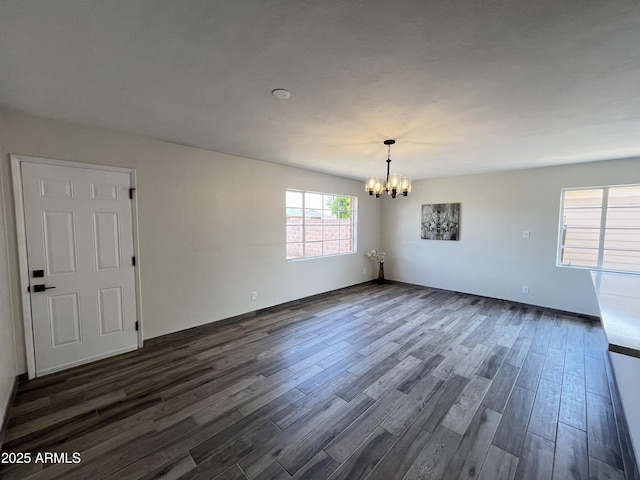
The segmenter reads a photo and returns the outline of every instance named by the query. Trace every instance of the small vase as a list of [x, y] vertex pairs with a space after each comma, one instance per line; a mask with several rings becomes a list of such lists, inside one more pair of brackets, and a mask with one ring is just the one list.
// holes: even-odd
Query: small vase
[[384, 274], [384, 265], [381, 261], [379, 264], [379, 271], [377, 281], [378, 284], [383, 284], [385, 283]]

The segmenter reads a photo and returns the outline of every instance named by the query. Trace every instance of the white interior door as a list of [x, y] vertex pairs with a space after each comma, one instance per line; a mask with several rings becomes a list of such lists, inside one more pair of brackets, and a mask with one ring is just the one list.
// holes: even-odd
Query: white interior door
[[135, 275], [133, 261], [132, 205], [129, 197], [130, 177], [127, 173], [24, 162], [21, 166], [24, 211], [31, 303], [36, 374], [41, 375], [137, 348]]

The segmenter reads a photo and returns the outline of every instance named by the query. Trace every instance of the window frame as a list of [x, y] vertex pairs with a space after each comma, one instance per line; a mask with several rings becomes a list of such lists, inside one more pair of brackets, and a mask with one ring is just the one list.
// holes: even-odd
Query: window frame
[[[561, 188], [561, 194], [559, 212], [559, 221], [556, 260], [556, 267], [580, 269], [603, 272], [610, 272], [634, 275], [640, 275], [640, 262], [638, 263], [639, 271], [603, 267], [607, 227], [607, 220], [609, 213], [609, 192], [613, 189], [619, 189], [631, 187], [640, 187], [640, 184], [623, 184], [619, 185], [605, 185], [582, 187], [577, 187]], [[591, 208], [601, 208], [599, 227], [593, 227], [594, 231], [597, 228], [599, 232], [598, 247], [590, 249], [598, 252], [595, 266], [566, 263], [562, 263], [563, 246], [563, 238], [565, 234], [564, 216], [565, 208], [565, 198], [566, 192], [575, 191], [587, 191], [590, 190], [602, 190], [602, 196], [598, 207]], [[636, 228], [629, 228], [629, 230], [634, 230], [640, 232], [640, 225]], [[640, 248], [636, 250], [625, 250], [640, 252]]]
[[[357, 253], [357, 213], [358, 197], [351, 195], [330, 193], [290, 188], [285, 188], [285, 258], [287, 262], [293, 262], [318, 259], [332, 257], [348, 255], [352, 255]], [[306, 256], [306, 245], [313, 243], [320, 243], [324, 242], [324, 230], [323, 233], [323, 239], [318, 241], [306, 241], [306, 227], [305, 202], [306, 194], [312, 194], [326, 196], [343, 197], [351, 199], [351, 220], [348, 225], [351, 227], [352, 233], [351, 237], [352, 247], [351, 251], [310, 256]], [[302, 212], [302, 222], [300, 225], [302, 228], [302, 240], [299, 242], [291, 242], [287, 241], [287, 227], [297, 225], [287, 223], [287, 210], [290, 208], [300, 208]], [[301, 243], [303, 250], [302, 256], [298, 257], [287, 258], [287, 246], [291, 243]], [[287, 203], [286, 196], [289, 192], [302, 194], [302, 207], [289, 207]], [[324, 204], [320, 210], [329, 210]], [[319, 209], [309, 207], [308, 210], [317, 210]], [[320, 224], [324, 229], [325, 223]], [[337, 241], [346, 240], [338, 238]]]

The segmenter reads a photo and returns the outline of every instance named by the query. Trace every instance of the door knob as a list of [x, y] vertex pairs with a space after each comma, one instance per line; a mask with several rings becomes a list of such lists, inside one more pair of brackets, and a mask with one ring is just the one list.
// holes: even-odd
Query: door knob
[[56, 288], [57, 287], [47, 287], [43, 284], [36, 284], [38, 285], [33, 285], [33, 288], [29, 287], [28, 290], [29, 291], [34, 293], [41, 292], [46, 291], [44, 290]]

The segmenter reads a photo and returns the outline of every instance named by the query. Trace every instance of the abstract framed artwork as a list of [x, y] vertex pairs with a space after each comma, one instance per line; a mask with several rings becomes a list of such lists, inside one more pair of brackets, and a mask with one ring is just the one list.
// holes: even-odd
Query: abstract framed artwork
[[426, 204], [422, 205], [421, 222], [421, 238], [429, 240], [459, 240], [460, 232], [460, 203], [449, 203], [447, 204]]

